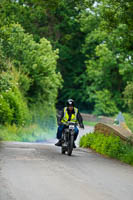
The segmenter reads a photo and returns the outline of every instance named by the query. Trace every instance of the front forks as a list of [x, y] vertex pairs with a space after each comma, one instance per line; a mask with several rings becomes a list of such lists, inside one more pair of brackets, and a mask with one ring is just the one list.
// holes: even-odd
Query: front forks
[[62, 145], [63, 147], [67, 147], [69, 144], [71, 140], [71, 137], [75, 138], [74, 137], [74, 130], [70, 130], [72, 131], [68, 133], [67, 131], [67, 133], [63, 133], [62, 141]]

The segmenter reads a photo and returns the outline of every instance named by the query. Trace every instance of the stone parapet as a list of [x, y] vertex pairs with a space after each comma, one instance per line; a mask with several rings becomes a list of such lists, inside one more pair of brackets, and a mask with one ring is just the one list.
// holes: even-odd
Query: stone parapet
[[[97, 132], [102, 133], [106, 135], [108, 135], [112, 134], [116, 136], [119, 136], [122, 140], [127, 141], [128, 139], [133, 137], [133, 133], [127, 128], [126, 127], [124, 124], [121, 124], [121, 126], [111, 125], [103, 123], [99, 123], [95, 125], [94, 132]], [[133, 144], [133, 141], [132, 142]]]

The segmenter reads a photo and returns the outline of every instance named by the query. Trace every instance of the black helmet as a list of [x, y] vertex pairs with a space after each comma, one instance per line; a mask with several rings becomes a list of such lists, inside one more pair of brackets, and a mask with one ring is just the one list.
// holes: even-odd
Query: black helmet
[[74, 100], [72, 99], [68, 99], [67, 102], [67, 108], [69, 106], [73, 106], [74, 108]]

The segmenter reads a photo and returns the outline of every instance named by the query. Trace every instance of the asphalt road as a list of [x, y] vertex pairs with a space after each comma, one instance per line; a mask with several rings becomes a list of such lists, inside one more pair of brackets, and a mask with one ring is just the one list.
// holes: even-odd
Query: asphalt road
[[11, 142], [7, 142], [0, 144], [0, 200], [82, 200], [133, 200], [133, 167], [122, 163], [113, 159], [110, 159], [97, 154], [88, 149], [86, 150], [78, 148], [74, 150], [72, 156], [62, 155], [60, 152], [60, 148], [53, 145], [51, 140], [51, 142], [42, 144], [16, 143]]

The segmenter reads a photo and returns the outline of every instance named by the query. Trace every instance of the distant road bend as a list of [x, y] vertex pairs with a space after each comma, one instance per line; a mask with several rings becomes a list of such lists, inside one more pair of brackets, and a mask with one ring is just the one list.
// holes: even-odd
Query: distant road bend
[[[0, 144], [0, 200], [82, 200], [133, 200], [133, 167], [122, 163], [113, 159], [106, 158], [90, 150], [86, 150], [78, 148], [74, 150], [72, 156], [62, 155], [60, 152], [60, 148], [55, 146], [52, 142], [41, 144], [43, 143], [24, 143], [4, 142]], [[87, 132], [93, 129], [86, 126]], [[82, 130], [80, 134], [83, 134]]]

